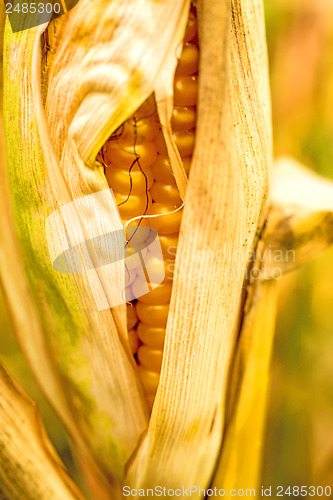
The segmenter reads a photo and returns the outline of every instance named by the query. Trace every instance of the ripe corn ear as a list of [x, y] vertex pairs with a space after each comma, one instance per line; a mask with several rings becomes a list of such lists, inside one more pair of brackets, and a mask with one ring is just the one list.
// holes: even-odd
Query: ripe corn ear
[[[138, 300], [127, 305], [127, 323], [132, 351], [136, 356], [139, 366], [139, 372], [148, 404], [150, 409], [157, 389], [158, 377], [162, 363], [163, 349], [169, 305], [171, 297], [174, 263], [176, 255], [182, 211], [182, 201], [168, 154], [163, 132], [156, 108], [154, 96], [150, 96], [140, 108], [115, 131], [101, 151], [101, 159], [105, 167], [105, 173], [108, 183], [114, 194], [122, 220], [125, 225], [133, 219], [135, 227], [141, 227], [146, 224], [157, 231], [161, 240], [164, 262], [150, 254], [145, 257], [150, 276], [154, 273], [152, 269], [155, 265], [166, 273], [163, 283], [148, 283], [152, 291], [145, 293], [148, 281], [137, 275], [133, 269], [128, 273], [126, 287], [130, 297], [134, 295]], [[192, 7], [185, 34], [184, 42], [175, 74], [173, 104], [171, 123], [173, 138], [184, 166], [184, 171], [188, 174], [195, 143], [195, 135], [199, 56], [196, 13]]]
[[[87, 444], [104, 481], [105, 492], [112, 498], [118, 497], [121, 481], [142, 488], [162, 484], [171, 488], [196, 484], [207, 488], [215, 467], [223, 435], [227, 375], [237, 335], [236, 329], [248, 251], [254, 247], [265, 217], [268, 170], [271, 162], [269, 100], [262, 25], [253, 36], [253, 3], [246, 0], [233, 1], [231, 17], [230, 3], [213, 0], [199, 2], [200, 65], [199, 86], [193, 72], [199, 56], [192, 41], [187, 41], [175, 85], [173, 79], [189, 9], [189, 1], [126, 0], [109, 2], [81, 0], [79, 7], [48, 28], [53, 50], [40, 53], [42, 29], [36, 29], [29, 41], [25, 33], [12, 36], [7, 28], [5, 57], [7, 149], [16, 153], [8, 157], [13, 210], [26, 276], [26, 288], [30, 288], [42, 331], [38, 347], [55, 371], [50, 373], [55, 407], [77, 431], [76, 438]], [[135, 314], [128, 313], [128, 335], [126, 331], [126, 306], [117, 306], [101, 312], [89, 309], [93, 299], [87, 276], [59, 276], [48, 261], [44, 229], [45, 217], [64, 204], [107, 188], [113, 186], [124, 221], [150, 210], [165, 256], [170, 246], [178, 248], [173, 268], [165, 270], [173, 280], [169, 305], [170, 286], [165, 283], [154, 294], [137, 302]], [[111, 199], [107, 211], [78, 213], [78, 218], [93, 220], [100, 231], [109, 216], [117, 230], [123, 227], [115, 204]], [[143, 170], [133, 168], [132, 183], [122, 175], [132, 166], [127, 162], [135, 133]], [[132, 353], [137, 349], [136, 326], [142, 342], [140, 359], [155, 367], [151, 377], [140, 367], [141, 383]], [[93, 278], [103, 289], [113, 278], [112, 272], [96, 270]], [[119, 168], [103, 167], [96, 157], [106, 141], [108, 160]], [[148, 119], [154, 91], [160, 125]], [[111, 146], [116, 134], [129, 142], [122, 149]], [[148, 10], [155, 21], [147, 31], [143, 12]], [[146, 400], [151, 404], [158, 387], [150, 421], [146, 409]], [[130, 125], [134, 113], [136, 124], [143, 122], [141, 131]], [[192, 128], [196, 127], [194, 156], [189, 160], [194, 140]], [[126, 284], [126, 269], [119, 265], [118, 270]], [[183, 108], [184, 88], [188, 97], [186, 114]], [[31, 338], [20, 337], [28, 351]], [[184, 208], [171, 214], [167, 207], [179, 208], [185, 202]], [[20, 108], [19, 95], [24, 95], [24, 113]], [[18, 68], [23, 70], [19, 79], [12, 79]], [[157, 270], [162, 265], [154, 261]], [[230, 36], [230, 22], [234, 30]]]
[[[96, 155], [111, 133], [153, 92], [156, 79], [170, 49], [179, 45], [184, 33], [189, 5], [188, 1], [162, 3], [146, 0], [144, 8], [135, 1], [128, 2], [124, 15], [123, 1], [106, 2], [101, 0], [92, 5], [90, 1], [82, 0], [79, 7], [52, 23], [48, 28], [44, 26], [13, 34], [8, 23], [5, 30], [4, 77], [5, 128], [9, 181], [17, 241], [26, 280], [23, 289], [32, 289], [32, 308], [40, 328], [17, 331], [21, 342], [34, 372], [66, 425], [70, 430], [80, 451], [84, 450], [99, 472], [95, 474], [107, 493], [116, 496], [120, 481], [124, 476], [125, 467], [148, 423], [147, 409], [126, 334], [126, 306], [101, 311], [96, 310], [87, 274], [77, 275], [63, 274], [53, 269], [48, 252], [45, 230], [45, 219], [63, 205], [108, 188], [103, 169], [96, 162]], [[114, 222], [114, 230], [122, 227], [115, 206], [109, 204], [98, 213], [77, 213], [79, 219], [94, 222], [95, 229], [102, 232], [107, 219]], [[137, 26], [144, 26], [143, 12], [149, 10], [156, 21], [152, 31], [137, 30]], [[94, 273], [93, 279], [102, 288], [108, 280], [112, 283], [112, 274], [105, 275], [104, 271]], [[16, 270], [15, 257], [18, 252], [8, 252], [8, 266]], [[39, 357], [52, 369], [39, 372]], [[138, 42], [145, 45], [143, 62], [137, 48]], [[125, 271], [120, 262], [118, 269], [125, 279]], [[119, 60], [119, 42], [122, 47], [122, 58]], [[16, 285], [15, 289], [18, 297], [22, 294]], [[27, 301], [17, 300], [18, 307]], [[142, 66], [151, 68], [147, 74]], [[46, 36], [49, 43], [41, 43]]]

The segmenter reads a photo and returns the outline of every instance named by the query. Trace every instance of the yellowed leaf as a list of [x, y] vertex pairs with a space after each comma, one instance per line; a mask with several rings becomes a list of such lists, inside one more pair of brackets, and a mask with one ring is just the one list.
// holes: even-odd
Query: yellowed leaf
[[195, 485], [205, 488], [211, 479], [221, 444], [228, 370], [235, 341], [235, 329], [238, 319], [243, 282], [248, 260], [248, 251], [256, 244], [257, 232], [264, 220], [267, 194], [268, 170], [271, 163], [271, 141], [268, 78], [262, 5], [260, 1], [252, 2], [246, 0], [232, 1], [232, 13], [228, 1], [206, 0], [199, 3], [200, 58], [198, 115], [195, 150], [185, 200], [185, 206], [180, 235], [160, 382], [148, 431], [129, 470], [128, 482], [137, 489], [161, 485], [170, 488]]
[[237, 348], [230, 381], [230, 391], [228, 401], [228, 407], [229, 413], [225, 428], [221, 454], [212, 485], [218, 489], [224, 489], [226, 493], [233, 489], [253, 490], [258, 491], [261, 470], [269, 383], [271, 354], [275, 328], [277, 301], [277, 283], [274, 279], [263, 283], [256, 283], [254, 292], [250, 296], [251, 303], [247, 309]]
[[[123, 120], [138, 107], [153, 90], [162, 66], [167, 58], [171, 40], [182, 38], [189, 2], [144, 0], [141, 4], [133, 0], [95, 1], [80, 0], [80, 5], [64, 17], [52, 22], [48, 29], [51, 51], [44, 47], [45, 26], [13, 35], [8, 25], [5, 35], [5, 128], [10, 191], [19, 250], [26, 277], [25, 285], [30, 291], [36, 318], [41, 327], [38, 346], [33, 351], [28, 349], [33, 335], [26, 329], [25, 336], [18, 334], [22, 345], [42, 386], [44, 374], [38, 369], [37, 359], [44, 356], [46, 365], [52, 367], [60, 382], [55, 388], [66, 400], [70, 416], [76, 422], [75, 439], [88, 444], [105, 479], [111, 485], [113, 476], [121, 480], [126, 465], [147, 425], [147, 414], [141, 388], [127, 338], [124, 304], [112, 306], [113, 276], [124, 278], [124, 264], [118, 260], [113, 270], [98, 266], [100, 256], [89, 241], [92, 234], [98, 234], [121, 227], [115, 203], [111, 196], [106, 194], [97, 211], [89, 196], [108, 189], [102, 166], [96, 160], [96, 155], [105, 141]], [[56, 218], [55, 231], [67, 233], [71, 246], [85, 242], [89, 271], [80, 274], [61, 273], [52, 267], [44, 224], [55, 212]], [[11, 307], [15, 316], [27, 314], [12, 300], [20, 294], [11, 293]], [[109, 308], [96, 309], [96, 288], [98, 297], [105, 300]], [[110, 249], [102, 247], [101, 254], [104, 259], [112, 257]], [[63, 210], [75, 201], [69, 217]], [[60, 401], [55, 396], [53, 404], [59, 411]], [[6, 289], [14, 284], [7, 276]], [[56, 248], [66, 250], [62, 240]], [[10, 260], [14, 266], [18, 253]], [[50, 240], [55, 239], [52, 230]]]
[[271, 195], [271, 208], [265, 230], [264, 237], [264, 246], [260, 255], [264, 270], [261, 279], [270, 279], [274, 277], [280, 277], [285, 273], [293, 270], [317, 257], [333, 243], [333, 183], [328, 179], [323, 178], [303, 166], [291, 158], [280, 158], [275, 163], [273, 171]]
[[0, 364], [0, 496], [5, 500], [57, 500], [83, 500], [83, 496], [75, 484], [70, 478], [47, 438], [36, 406], [20, 388], [14, 382], [4, 368]]

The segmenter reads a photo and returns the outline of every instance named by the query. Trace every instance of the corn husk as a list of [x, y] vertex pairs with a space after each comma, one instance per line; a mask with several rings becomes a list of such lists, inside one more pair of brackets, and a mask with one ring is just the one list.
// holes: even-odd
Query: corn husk
[[230, 382], [230, 390], [227, 407], [228, 413], [224, 434], [222, 449], [212, 486], [227, 491], [239, 488], [258, 491], [260, 482], [265, 430], [266, 413], [268, 402], [268, 392], [270, 377], [270, 365], [275, 326], [277, 303], [277, 283], [274, 279], [263, 283], [257, 282], [250, 296], [250, 304], [245, 317], [237, 347]]
[[[142, 61], [142, 52], [133, 50], [133, 24], [138, 28], [143, 5], [126, 2], [130, 22], [112, 23], [122, 11], [117, 1], [110, 5], [100, 1], [94, 9], [82, 0], [80, 7], [68, 15], [68, 20], [54, 23], [53, 52], [43, 58], [39, 46], [43, 28], [36, 29], [33, 36], [7, 34], [6, 70], [8, 103], [6, 116], [11, 125], [7, 130], [9, 152], [18, 136], [23, 147], [14, 158], [23, 168], [18, 176], [13, 158], [9, 157], [10, 182], [14, 204], [14, 214], [20, 241], [28, 252], [22, 256], [29, 267], [28, 278], [38, 304], [45, 337], [70, 399], [68, 404], [81, 432], [88, 441], [101, 464], [119, 478], [146, 424], [144, 407], [123, 329], [124, 312], [114, 309], [99, 314], [79, 308], [77, 304], [89, 305], [92, 300], [85, 277], [56, 275], [47, 260], [43, 224], [47, 215], [58, 206], [106, 187], [101, 169], [95, 161], [96, 154], [112, 131], [153, 91], [162, 92], [157, 76], [167, 54], [167, 48], [182, 36], [188, 3], [171, 5], [143, 2], [156, 21], [153, 45], [146, 31], [141, 41], [148, 56]], [[230, 11], [227, 3], [208, 1], [200, 5], [201, 63], [197, 140], [181, 235], [160, 386], [147, 437], [141, 444], [129, 471], [129, 479], [135, 486], [162, 482], [167, 485], [207, 484], [212, 473], [222, 437], [227, 376], [232, 351], [248, 251], [255, 243], [257, 228], [262, 224], [267, 188], [267, 166], [270, 162], [270, 126], [266, 68], [262, 69], [261, 50], [256, 57], [259, 41], [246, 58], [231, 47], [245, 31], [252, 43], [251, 6], [245, 2], [236, 3], [234, 10], [240, 17], [234, 25], [234, 38], [229, 41]], [[39, 191], [31, 182], [24, 213], [16, 207], [23, 189], [22, 180], [37, 176]], [[256, 105], [249, 106], [244, 67], [252, 70], [255, 78], [251, 82]], [[98, 30], [96, 24], [98, 8], [109, 7]], [[138, 69], [150, 56], [150, 70], [139, 74]], [[92, 214], [77, 213], [77, 225], [80, 231], [82, 219]], [[21, 73], [15, 85], [12, 77], [19, 67]], [[96, 272], [95, 281], [111, 278]], [[40, 69], [44, 61], [46, 68], [40, 79]], [[167, 17], [170, 25], [161, 35]], [[114, 208], [110, 202], [108, 212], [112, 217]], [[218, 263], [211, 256], [218, 253], [220, 259]], [[24, 114], [20, 116], [18, 110], [23, 106]], [[262, 130], [268, 131], [263, 139]]]
[[[7, 25], [5, 37], [4, 69], [5, 123], [8, 175], [2, 162], [1, 222], [9, 238], [2, 250], [2, 274], [20, 343], [38, 380], [72, 436], [85, 469], [91, 469], [97, 479], [94, 488], [99, 498], [118, 498], [122, 482], [139, 489], [159, 485], [172, 488], [195, 485], [205, 488], [210, 484], [221, 450], [222, 454], [214, 482], [235, 485], [240, 478], [250, 478], [254, 485], [258, 476], [264, 416], [268, 370], [274, 322], [275, 282], [248, 286], [246, 316], [240, 329], [244, 299], [244, 276], [250, 265], [249, 252], [256, 248], [267, 214], [268, 180], [272, 160], [270, 102], [262, 0], [199, 1], [200, 69], [197, 135], [190, 177], [188, 183], [171, 135], [172, 80], [190, 1], [118, 0], [83, 1], [66, 16], [45, 26], [13, 35]], [[124, 267], [120, 260], [112, 267], [98, 265], [100, 256], [89, 242], [91, 236], [122, 228], [114, 200], [108, 191], [102, 167], [95, 158], [108, 137], [154, 91], [176, 180], [185, 205], [180, 237], [160, 383], [149, 426], [146, 406], [127, 338], [125, 304], [113, 305], [113, 279], [124, 282]], [[48, 254], [45, 221], [53, 212], [75, 201], [69, 217], [58, 218], [59, 231], [72, 229], [70, 245], [86, 244], [90, 271], [68, 274], [56, 272]], [[99, 205], [81, 200], [100, 192], [104, 193]], [[93, 287], [108, 307], [96, 310]], [[256, 407], [261, 410], [253, 435], [249, 437]], [[103, 259], [116, 258], [112, 249], [102, 247]], [[260, 315], [269, 306], [271, 317]], [[266, 231], [260, 245], [270, 241]], [[246, 462], [253, 464], [251, 470], [244, 467]]]
[[36, 406], [12, 379], [4, 367], [0, 364], [0, 447], [1, 451], [0, 458], [0, 497], [4, 500], [26, 500], [27, 498], [43, 500], [51, 499], [58, 500], [83, 500], [84, 497], [69, 477], [64, 467], [47, 438]]
[[[74, 9], [65, 17], [51, 24], [49, 38], [53, 43], [51, 53], [41, 51], [41, 42], [45, 26], [12, 35], [8, 24], [5, 35], [4, 69], [5, 123], [8, 168], [14, 218], [18, 239], [6, 252], [8, 268], [15, 268], [18, 248], [21, 253], [25, 269], [24, 286], [32, 291], [29, 306], [38, 326], [37, 331], [27, 327], [19, 335], [20, 342], [40, 383], [77, 442], [88, 444], [104, 477], [112, 484], [112, 476], [122, 478], [125, 466], [147, 425], [147, 414], [135, 366], [127, 340], [124, 305], [96, 312], [90, 286], [92, 280], [106, 296], [113, 278], [113, 271], [124, 275], [124, 266], [120, 263], [116, 271], [93, 269], [93, 276], [57, 273], [52, 267], [46, 243], [45, 222], [48, 216], [63, 205], [89, 194], [105, 190], [107, 186], [102, 167], [95, 160], [96, 154], [114, 129], [137, 108], [154, 89], [153, 84], [166, 56], [170, 39], [182, 39], [189, 2], [111, 2], [101, 1], [93, 3], [82, 1], [79, 9]], [[71, 244], [87, 239], [87, 233], [81, 221], [87, 221], [96, 232], [104, 232], [106, 221], [114, 221], [114, 229], [120, 229], [120, 221], [113, 198], [109, 198], [100, 208], [100, 213], [94, 213], [94, 206], [82, 206], [72, 213], [76, 230]], [[26, 315], [26, 310], [21, 307], [19, 286], [7, 272], [7, 287], [12, 289], [11, 301], [17, 317]], [[38, 361], [41, 357], [48, 369], [41, 371]], [[88, 254], [93, 263], [96, 255]], [[72, 221], [64, 221], [67, 228]]]
[[228, 491], [233, 488], [243, 488], [255, 490], [259, 487], [261, 470], [270, 370], [270, 362], [276, 315], [277, 297], [277, 282], [283, 275], [312, 260], [328, 248], [333, 240], [332, 222], [333, 194], [332, 182], [315, 174], [291, 158], [281, 158], [274, 163], [270, 198], [271, 205], [264, 231], [255, 251], [256, 258], [251, 271], [256, 270], [248, 287], [248, 295], [244, 310], [244, 319], [238, 341], [229, 384], [228, 403], [228, 416], [225, 429], [221, 456], [212, 486]]
[[[195, 150], [185, 200], [185, 206], [180, 235], [160, 382], [148, 431], [129, 470], [128, 480], [135, 488], [146, 488], [161, 485], [172, 488], [195, 486], [207, 487], [213, 472], [221, 444], [224, 421], [224, 409], [228, 370], [232, 356], [244, 275], [246, 269], [249, 249], [255, 244], [257, 228], [261, 225], [267, 193], [268, 167], [271, 162], [271, 139], [267, 66], [263, 64], [264, 31], [262, 25], [261, 2], [234, 2], [232, 20], [229, 3], [211, 0], [199, 3], [200, 55], [200, 68], [198, 114]], [[249, 103], [247, 92], [251, 92], [253, 101]], [[234, 32], [229, 40], [230, 26]]]
[[333, 183], [327, 179], [321, 177], [291, 158], [279, 158], [275, 163], [273, 172], [271, 200], [272, 205], [267, 223], [264, 238], [264, 247], [261, 257], [265, 271], [263, 278], [270, 279], [275, 276], [279, 277], [309, 262], [326, 250], [333, 243]]
[[[3, 99], [1, 99], [0, 114], [0, 149], [1, 153], [0, 188], [1, 192], [0, 201], [1, 206], [0, 217], [1, 231], [4, 236], [0, 249], [0, 261], [2, 281], [9, 308], [20, 345], [41, 387], [49, 401], [56, 411], [67, 429], [81, 455], [94, 475], [96, 484], [104, 491], [114, 491], [110, 480], [108, 484], [82, 434], [77, 426], [75, 418], [69, 403], [63, 383], [46, 341], [46, 333], [42, 318], [41, 310], [37, 308], [33, 295], [29, 292], [30, 286], [21, 254], [22, 248], [19, 243], [15, 229], [15, 223], [12, 211], [12, 200], [9, 189], [3, 115]], [[5, 18], [4, 10], [1, 6], [1, 27], [3, 32]], [[2, 70], [1, 72], [1, 96], [2, 94]], [[2, 66], [2, 48], [1, 50], [1, 68]], [[1, 45], [2, 47], [3, 36], [1, 36]], [[16, 148], [12, 151], [15, 155]], [[21, 164], [25, 166], [23, 159]], [[34, 217], [34, 212], [30, 215]]]

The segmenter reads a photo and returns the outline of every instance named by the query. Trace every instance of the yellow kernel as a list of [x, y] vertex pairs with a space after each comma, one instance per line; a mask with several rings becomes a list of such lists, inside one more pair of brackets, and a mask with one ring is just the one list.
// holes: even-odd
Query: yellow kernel
[[157, 155], [157, 151], [154, 142], [150, 141], [147, 141], [141, 144], [135, 146], [131, 143], [127, 144], [121, 144], [117, 141], [108, 141], [106, 148], [106, 154], [107, 158], [112, 165], [120, 166], [125, 169], [129, 169], [133, 165], [139, 165], [143, 169], [150, 167], [155, 160]]
[[181, 156], [184, 157], [192, 156], [194, 148], [195, 140], [195, 135], [194, 131], [183, 131], [172, 134], [175, 141], [175, 142]]
[[121, 134], [118, 140], [120, 144], [124, 142], [132, 144], [138, 144], [142, 143], [146, 141], [150, 141], [154, 140], [157, 135], [159, 131], [159, 123], [157, 115], [150, 118], [137, 119], [133, 117], [124, 122]]
[[194, 12], [190, 12], [189, 17], [186, 28], [184, 39], [185, 42], [189, 42], [194, 39], [197, 33], [197, 21]]
[[138, 300], [136, 307], [136, 311], [139, 319], [148, 325], [158, 327], [166, 328], [167, 321], [169, 309], [169, 304], [156, 305], [152, 305], [143, 303]]
[[156, 393], [158, 386], [160, 377], [159, 374], [153, 371], [149, 370], [145, 368], [141, 365], [139, 365], [138, 368], [138, 373], [142, 383], [144, 391], [147, 394], [153, 395]]
[[[151, 233], [151, 229], [147, 226], [141, 225], [139, 218], [138, 220], [132, 221], [127, 225], [125, 230], [126, 240], [129, 241], [129, 246], [126, 247], [126, 255], [131, 255], [138, 249], [142, 247], [142, 243], [150, 237]], [[128, 221], [123, 220], [124, 226]]]
[[114, 192], [114, 194], [118, 208], [121, 218], [128, 220], [129, 219], [138, 216], [142, 215], [151, 204], [151, 196], [149, 192], [142, 195], [136, 194], [132, 194], [129, 196], [125, 193]]
[[175, 184], [176, 182], [173, 173], [171, 165], [167, 156], [159, 154], [154, 162], [151, 167], [151, 170], [153, 174], [154, 179], [157, 181], [169, 184]]
[[193, 129], [196, 125], [196, 107], [185, 107], [173, 106], [171, 125], [174, 131], [184, 131]]
[[157, 256], [155, 256], [149, 252], [145, 258], [145, 265], [148, 273], [149, 279], [151, 283], [156, 283], [160, 281], [160, 277], [164, 275], [163, 281], [168, 280], [166, 281], [170, 281], [173, 279], [174, 267], [174, 261], [169, 262]]
[[163, 254], [164, 259], [167, 261], [172, 260], [172, 261], [175, 259], [178, 245], [178, 240], [179, 236], [178, 232], [173, 234], [167, 235], [159, 235], [159, 239]]
[[167, 156], [168, 153], [167, 148], [162, 130], [160, 130], [155, 140], [155, 144], [158, 154], [162, 155]]
[[176, 205], [181, 205], [182, 201], [176, 184], [166, 184], [159, 182], [155, 182], [150, 191], [153, 201], [165, 204]]
[[146, 368], [154, 372], [159, 373], [162, 365], [163, 352], [160, 350], [152, 349], [148, 346], [142, 345], [138, 350], [138, 359], [141, 364]]
[[176, 75], [179, 76], [192, 75], [198, 71], [199, 63], [199, 51], [197, 47], [193, 44], [188, 43], [184, 43], [183, 49], [180, 57], [176, 71]]
[[147, 211], [147, 215], [160, 215], [159, 217], [155, 217], [147, 219], [149, 226], [154, 228], [159, 234], [170, 234], [174, 233], [179, 232], [181, 221], [183, 209], [175, 211], [177, 207], [167, 205], [160, 203], [153, 203]]
[[164, 344], [165, 340], [166, 329], [165, 328], [149, 326], [142, 322], [140, 322], [137, 328], [137, 333], [139, 338], [143, 343], [152, 348], [159, 349], [163, 349]]
[[110, 167], [105, 170], [105, 175], [107, 179], [109, 186], [114, 190], [119, 192], [128, 194], [131, 193], [135, 194], [143, 192], [144, 193], [151, 188], [153, 181], [153, 174], [150, 168], [146, 168], [145, 170], [141, 170], [136, 164], [133, 168], [126, 169], [114, 168]]
[[174, 87], [174, 106], [195, 106], [197, 102], [197, 89], [198, 85], [196, 76], [183, 76], [175, 78]]
[[147, 282], [143, 282], [141, 278], [136, 279], [132, 287], [133, 294], [142, 302], [148, 304], [156, 305], [157, 304], [165, 304], [170, 302], [171, 297], [172, 285], [172, 281], [167, 281], [162, 283], [158, 285], [151, 285], [152, 289], [149, 293], [145, 293], [147, 285]]

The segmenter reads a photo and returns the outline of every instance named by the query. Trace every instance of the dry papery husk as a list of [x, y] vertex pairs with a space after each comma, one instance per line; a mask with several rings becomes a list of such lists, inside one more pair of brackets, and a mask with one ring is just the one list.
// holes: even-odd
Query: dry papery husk
[[[47, 438], [41, 419], [35, 404], [12, 379], [4, 367], [0, 363], [0, 439], [1, 443], [0, 470], [0, 497], [4, 500], [21, 500], [29, 498], [70, 500], [83, 498], [81, 494], [68, 475]], [[2, 239], [0, 249], [1, 276], [16, 329], [24, 334], [31, 332], [30, 341], [38, 340], [41, 333], [40, 321], [31, 298], [27, 292], [26, 281], [17, 242], [11, 211], [11, 203], [8, 186], [3, 115], [3, 99], [0, 98], [0, 175], [1, 197], [0, 224], [2, 232]], [[57, 379], [51, 376], [52, 368], [46, 363], [43, 357], [37, 360], [39, 369], [44, 372], [51, 394], [59, 399], [63, 420], [70, 428], [72, 424], [63, 406], [64, 396], [59, 390]], [[2, 96], [3, 84], [2, 73], [3, 37], [5, 21], [5, 9], [0, 6], [0, 91]], [[33, 358], [34, 352], [28, 344], [27, 348]], [[15, 301], [20, 300], [19, 307]]]
[[265, 226], [255, 252], [249, 280], [247, 297], [244, 309], [244, 314], [229, 380], [227, 399], [227, 414], [221, 454], [212, 485], [218, 489], [222, 488], [226, 491], [236, 488], [254, 489], [259, 487], [263, 450], [266, 412], [267, 406], [272, 346], [274, 335], [277, 305], [278, 280], [286, 274], [311, 261], [331, 246], [333, 241], [333, 182], [320, 176], [290, 157], [281, 157], [275, 161], [272, 175], [270, 197], [270, 207]]
[[[195, 484], [205, 488], [210, 482], [221, 445], [228, 371], [235, 342], [244, 277], [250, 249], [254, 247], [265, 216], [269, 167], [271, 163], [270, 105], [262, 2], [206, 0], [198, 3], [200, 54], [198, 117], [195, 150], [188, 183], [171, 137], [169, 121], [172, 103], [172, 81], [189, 9], [189, 1], [122, 0], [89, 2], [82, 0], [69, 14], [51, 23], [47, 30], [48, 51], [43, 27], [15, 34], [6, 26], [4, 62], [5, 129], [11, 203], [16, 230], [5, 252], [8, 269], [16, 268], [23, 286], [6, 273], [6, 283], [17, 325], [21, 326], [31, 306], [36, 329], [27, 324], [18, 332], [19, 340], [37, 378], [81, 449], [93, 451], [96, 465], [108, 481], [113, 498], [117, 495], [116, 482], [123, 481], [137, 487], [161, 485], [172, 488]], [[96, 161], [96, 156], [108, 137], [155, 90], [159, 111], [178, 186], [185, 201], [160, 383], [148, 429], [148, 415], [127, 338], [124, 305], [97, 311], [91, 289], [91, 282], [112, 305], [112, 290], [108, 285], [116, 277], [124, 280], [124, 269], [121, 259], [113, 268], [95, 266], [100, 256], [87, 244], [91, 270], [80, 274], [63, 274], [53, 269], [48, 252], [45, 228], [46, 217], [65, 204], [108, 188], [102, 167]], [[70, 230], [71, 245], [122, 227], [114, 201], [110, 194], [104, 194], [102, 204], [76, 203], [70, 219], [60, 220], [59, 226]], [[104, 258], [114, 259], [114, 249], [107, 247], [101, 249]], [[39, 359], [43, 360], [45, 371], [40, 369]]]
[[262, 243], [261, 261], [264, 268], [263, 279], [269, 279], [279, 277], [311, 261], [332, 245], [333, 241], [333, 181], [320, 176], [291, 157], [281, 157], [275, 162], [272, 177], [271, 206]]
[[84, 500], [84, 497], [70, 478], [47, 438], [36, 406], [12, 379], [0, 363], [0, 443], [1, 447], [0, 464], [0, 496], [2, 500], [19, 500], [34, 499], [47, 500], [51, 498], [55, 500]]
[[[263, 12], [261, 2], [232, 2], [232, 13], [228, 2], [205, 1], [199, 4], [200, 56], [198, 118], [195, 149], [185, 201], [185, 208], [182, 222], [160, 382], [147, 435], [129, 471], [130, 483], [141, 488], [161, 484], [171, 488], [194, 485], [208, 487], [221, 446], [227, 377], [239, 319], [239, 306], [248, 253], [255, 243], [257, 231], [265, 214], [268, 172], [271, 161], [270, 112]], [[233, 33], [229, 39], [230, 25]]]

